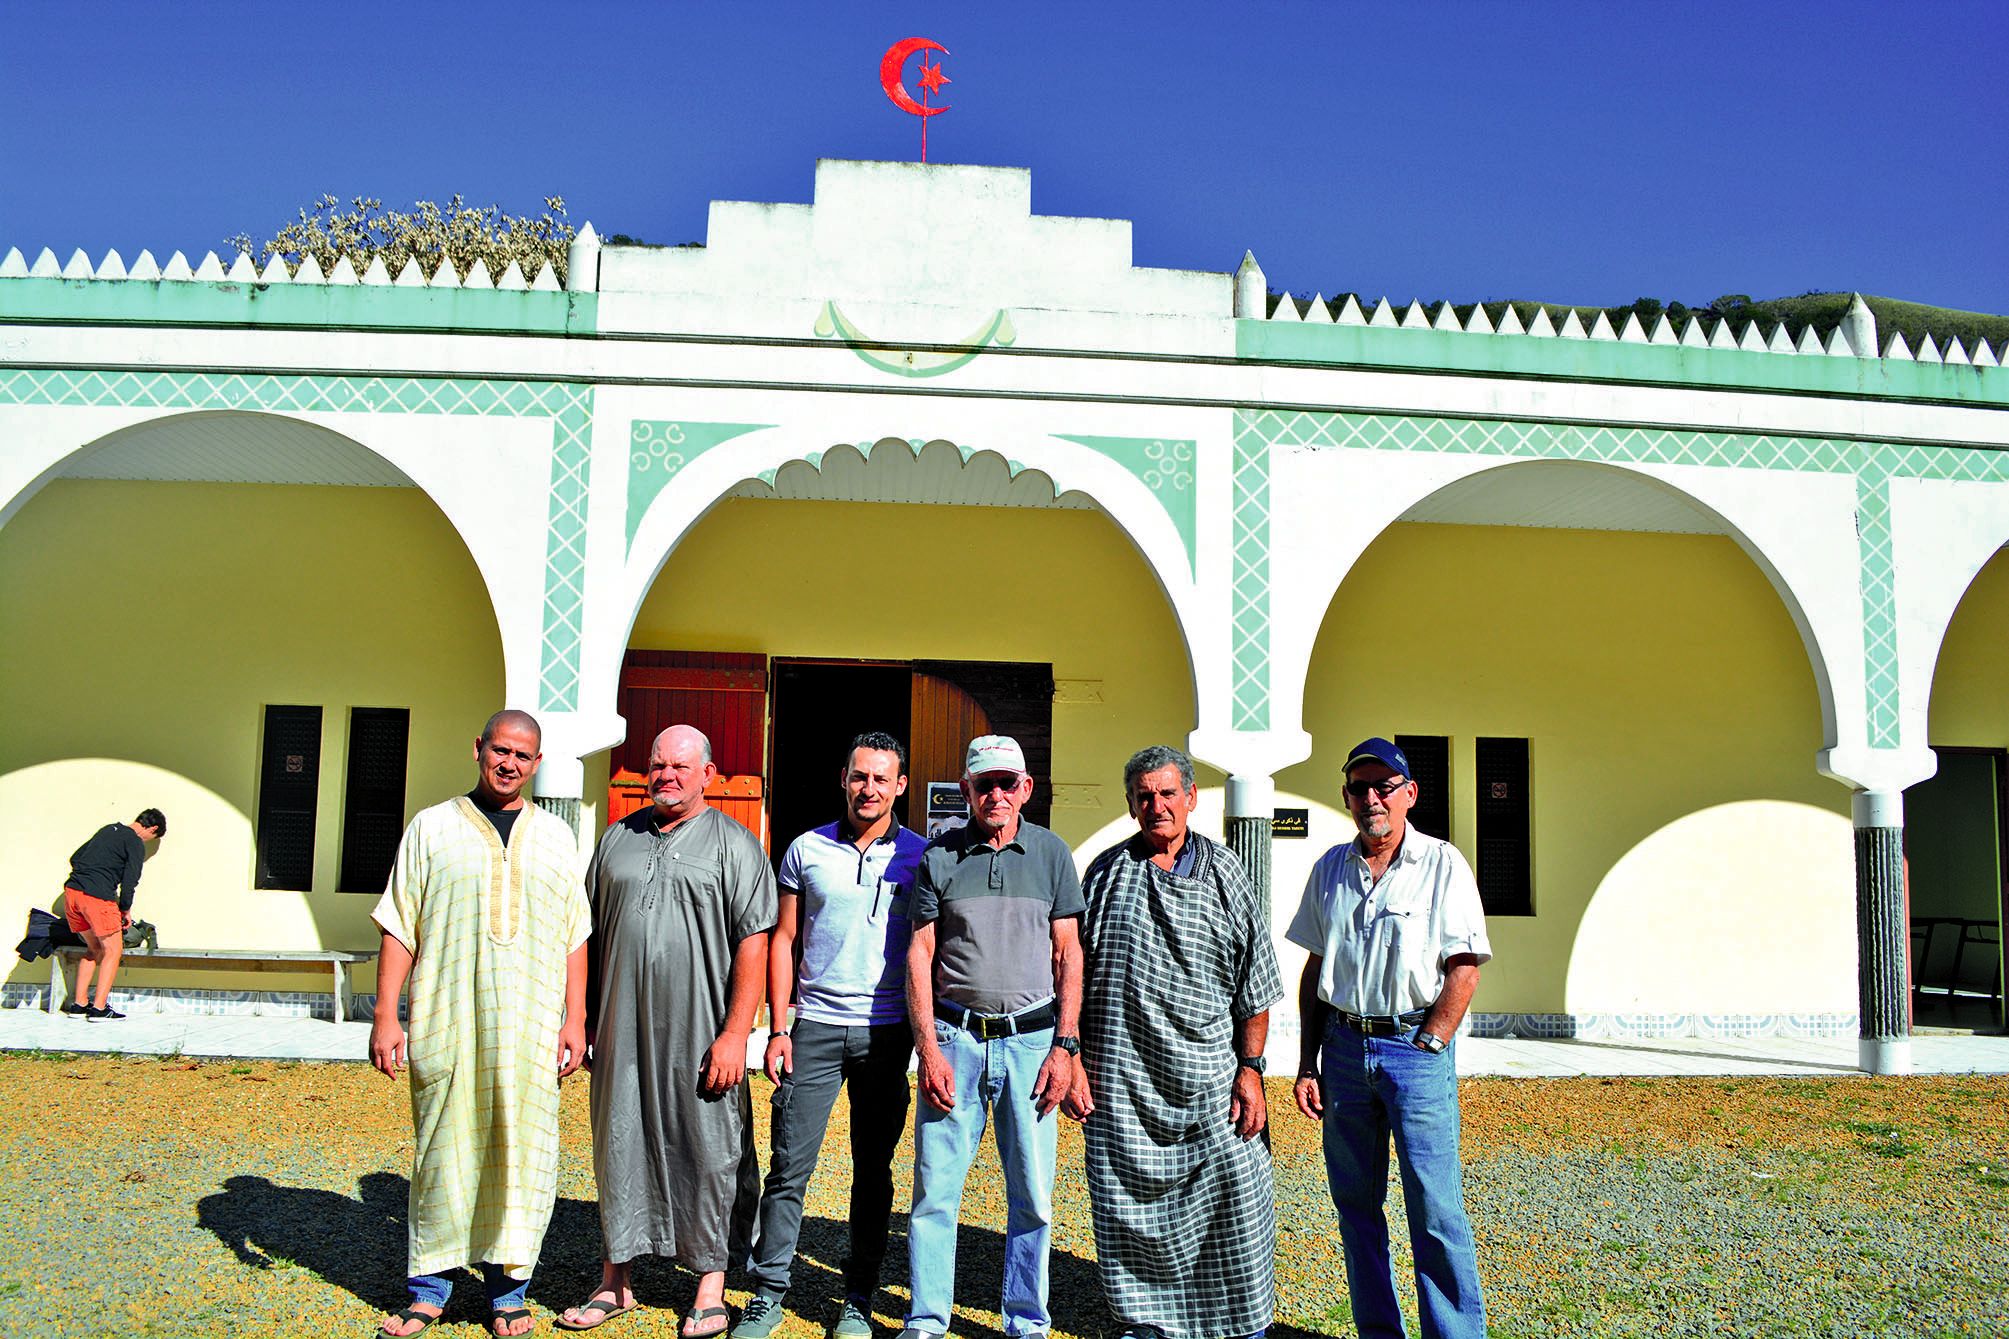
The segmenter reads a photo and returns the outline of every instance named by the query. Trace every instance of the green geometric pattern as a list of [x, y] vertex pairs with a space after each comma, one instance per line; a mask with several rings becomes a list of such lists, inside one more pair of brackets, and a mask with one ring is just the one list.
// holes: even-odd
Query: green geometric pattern
[[632, 420], [631, 424], [626, 527], [627, 544], [631, 545], [641, 520], [652, 502], [680, 470], [704, 452], [724, 442], [773, 425], [679, 421]]
[[399, 413], [550, 418], [553, 426], [551, 490], [540, 677], [540, 708], [570, 711], [577, 701], [580, 634], [583, 628], [585, 499], [589, 487], [591, 388], [569, 384], [482, 380], [50, 369], [0, 371], [0, 403], [178, 409], [230, 409], [280, 412]]
[[1231, 725], [1235, 730], [1266, 731], [1270, 724], [1271, 679], [1270, 675], [1271, 557], [1270, 453], [1278, 440], [1264, 436], [1265, 429], [1281, 432], [1289, 429], [1281, 420], [1266, 424], [1247, 411], [1237, 411], [1232, 468], [1230, 630]]
[[585, 597], [587, 510], [590, 482], [593, 387], [555, 384], [545, 387], [554, 423], [547, 528], [547, 555], [540, 670], [540, 704], [543, 709], [566, 711], [577, 709]]
[[[1895, 572], [1889, 519], [1892, 478], [2009, 481], [2009, 453], [1971, 448], [1920, 447], [1821, 438], [1389, 415], [1243, 410], [1237, 412], [1235, 513], [1236, 564], [1232, 614], [1237, 728], [1267, 728], [1266, 704], [1259, 725], [1242, 725], [1244, 695], [1266, 703], [1267, 671], [1257, 663], [1267, 655], [1267, 465], [1261, 469], [1262, 488], [1243, 487], [1259, 475], [1252, 458], [1264, 459], [1274, 448], [1387, 450], [1531, 459], [1701, 466], [1846, 474], [1857, 479], [1860, 583], [1868, 743], [1875, 748], [1900, 744]], [[1262, 577], [1244, 584], [1244, 574]]]
[[1196, 544], [1197, 484], [1195, 470], [1195, 441], [1181, 440], [1056, 434], [1059, 439], [1088, 447], [1113, 460], [1134, 475], [1159, 502], [1180, 535], [1189, 560], [1189, 572], [1197, 576]]

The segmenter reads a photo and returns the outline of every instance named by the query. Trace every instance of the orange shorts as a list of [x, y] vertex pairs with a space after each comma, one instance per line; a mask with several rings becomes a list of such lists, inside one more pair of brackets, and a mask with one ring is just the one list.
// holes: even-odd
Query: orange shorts
[[95, 897], [76, 889], [65, 887], [66, 920], [70, 929], [80, 934], [87, 930], [102, 939], [119, 940], [123, 932], [123, 916], [116, 902]]

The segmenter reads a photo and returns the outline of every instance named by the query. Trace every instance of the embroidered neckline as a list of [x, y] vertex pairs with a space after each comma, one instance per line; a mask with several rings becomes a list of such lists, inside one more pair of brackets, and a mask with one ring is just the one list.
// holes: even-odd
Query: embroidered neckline
[[486, 931], [490, 940], [498, 944], [513, 944], [521, 930], [523, 918], [523, 863], [524, 833], [530, 825], [532, 804], [527, 802], [511, 826], [509, 842], [505, 847], [495, 826], [469, 798], [464, 795], [456, 798], [455, 803], [463, 817], [482, 837], [488, 852], [488, 877], [484, 891]]

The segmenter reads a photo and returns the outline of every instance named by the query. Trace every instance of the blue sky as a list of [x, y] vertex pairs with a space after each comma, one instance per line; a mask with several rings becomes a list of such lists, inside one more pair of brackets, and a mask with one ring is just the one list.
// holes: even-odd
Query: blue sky
[[240, 230], [266, 236], [321, 193], [377, 195], [395, 206], [454, 193], [524, 211], [559, 193], [575, 219], [658, 242], [701, 240], [709, 199], [807, 200], [816, 157], [915, 158], [919, 123], [886, 100], [876, 80], [880, 55], [898, 38], [926, 35], [948, 47], [949, 112], [931, 121], [931, 160], [1029, 166], [1037, 211], [1134, 219], [1137, 263], [1227, 271], [1252, 247], [1275, 287], [1435, 300], [1517, 297], [1600, 304], [1841, 289], [2009, 314], [2009, 2], [1715, 3], [1667, 0], [1338, 3], [732, 3], [265, 4], [9, 0], [0, 25], [0, 248], [201, 254]]

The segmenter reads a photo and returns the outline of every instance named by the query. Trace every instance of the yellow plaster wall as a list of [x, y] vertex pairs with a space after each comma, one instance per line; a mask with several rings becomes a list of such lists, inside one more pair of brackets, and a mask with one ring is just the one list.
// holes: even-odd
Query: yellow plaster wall
[[1056, 680], [1077, 681], [1063, 697], [1098, 696], [1099, 702], [1057, 701], [1054, 710], [1054, 829], [1075, 845], [1123, 814], [1121, 767], [1135, 749], [1156, 741], [1182, 746], [1194, 719], [1190, 668], [1171, 608], [1145, 563], [1119, 529], [1100, 512], [735, 499], [716, 507], [676, 549], [640, 611], [630, 642], [633, 647], [852, 659], [976, 659], [1051, 662]]
[[1929, 710], [1929, 742], [1935, 745], [2009, 747], [2009, 666], [2009, 548], [2004, 548], [1984, 566], [1957, 607], [1943, 643], [1934, 675]]
[[[366, 918], [374, 897], [336, 891], [350, 706], [403, 706], [412, 710], [407, 815], [473, 783], [472, 739], [502, 694], [501, 649], [488, 598], [472, 560], [446, 520], [417, 489], [55, 481], [0, 530], [0, 695], [6, 721], [0, 748], [0, 926], [21, 925], [30, 906], [49, 907], [59, 893], [70, 852], [97, 827], [155, 805], [167, 813], [170, 831], [144, 872], [135, 913], [158, 924], [163, 945], [227, 948], [375, 948], [378, 935]], [[253, 890], [253, 837], [262, 709], [266, 703], [321, 704], [324, 718], [313, 889]], [[122, 983], [219, 989], [327, 990], [327, 975], [131, 972]], [[10, 980], [46, 980], [46, 962], [16, 969]]]
[[[1313, 806], [1313, 841], [1276, 844], [1277, 922], [1287, 925], [1312, 860], [1352, 830], [1337, 805], [1337, 772], [1347, 748], [1368, 734], [1421, 733], [1451, 736], [1453, 842], [1475, 858], [1474, 737], [1530, 738], [1535, 916], [1490, 919], [1495, 960], [1485, 968], [1475, 1009], [1490, 1012], [1849, 1012], [1855, 1008], [1852, 849], [1847, 790], [1814, 771], [1821, 735], [1814, 675], [1789, 615], [1760, 571], [1725, 537], [1401, 524], [1376, 541], [1344, 583], [1320, 628], [1304, 714], [1317, 746], [1312, 760], [1279, 775], [1280, 802]], [[1294, 977], [1303, 955], [1289, 949], [1285, 969]]]

